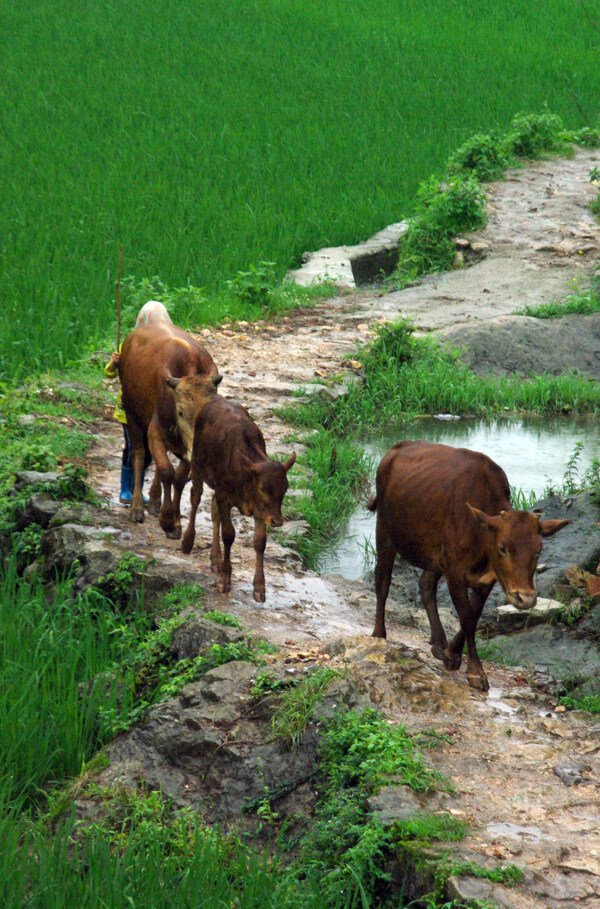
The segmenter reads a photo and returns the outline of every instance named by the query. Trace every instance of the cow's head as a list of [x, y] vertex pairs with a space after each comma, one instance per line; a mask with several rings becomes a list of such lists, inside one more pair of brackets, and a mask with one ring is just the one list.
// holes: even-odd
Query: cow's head
[[542, 537], [552, 536], [569, 523], [569, 519], [541, 520], [538, 514], [525, 511], [501, 511], [500, 515], [490, 516], [467, 503], [468, 508], [476, 520], [488, 529], [487, 542], [487, 552], [492, 570], [490, 577], [499, 581], [507, 597], [507, 601], [519, 609], [526, 610], [535, 607], [537, 596], [534, 587], [534, 574], [542, 547]]
[[281, 513], [282, 502], [289, 485], [287, 478], [287, 473], [297, 459], [294, 451], [284, 463], [277, 461], [263, 461], [259, 463], [255, 463], [242, 454], [242, 462], [249, 474], [252, 481], [249, 487], [244, 490], [244, 513], [271, 526], [280, 527], [283, 523], [283, 517]]
[[166, 382], [174, 398], [177, 426], [189, 457], [191, 457], [194, 429], [196, 418], [200, 410], [212, 397], [217, 391], [217, 387], [222, 380], [222, 376], [217, 374], [209, 376], [201, 375], [188, 376], [177, 378], [170, 376], [166, 376]]

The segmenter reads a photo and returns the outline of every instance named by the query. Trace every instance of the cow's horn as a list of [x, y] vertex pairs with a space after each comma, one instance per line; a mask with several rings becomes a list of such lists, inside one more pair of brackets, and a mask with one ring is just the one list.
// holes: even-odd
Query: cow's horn
[[173, 389], [176, 389], [179, 383], [180, 379], [169, 375], [166, 379], [167, 384]]
[[212, 382], [215, 387], [217, 387], [221, 382], [223, 378], [223, 376], [219, 374], [215, 374], [217, 375], [212, 376]]
[[295, 462], [296, 458], [296, 452], [293, 452], [290, 456], [283, 464], [283, 466], [286, 472], [286, 474]]

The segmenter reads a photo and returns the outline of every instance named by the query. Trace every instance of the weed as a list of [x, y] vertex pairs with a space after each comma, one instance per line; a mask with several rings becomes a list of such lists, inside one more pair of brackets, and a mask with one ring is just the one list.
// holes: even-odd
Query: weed
[[253, 700], [259, 700], [265, 696], [273, 693], [280, 692], [281, 690], [290, 686], [289, 681], [276, 678], [270, 670], [266, 669], [258, 672], [254, 683], [250, 691], [250, 695]]
[[479, 183], [471, 176], [458, 176], [443, 184], [437, 178], [433, 177], [421, 184], [416, 197], [416, 212], [402, 241], [397, 268], [391, 280], [401, 287], [424, 274], [451, 269], [456, 250], [452, 239], [458, 234], [476, 229], [485, 223], [484, 205], [485, 195]]
[[143, 597], [143, 579], [150, 563], [134, 554], [129, 552], [122, 555], [114, 571], [98, 578], [95, 585], [101, 594], [117, 605], [124, 606], [129, 604], [134, 594], [134, 585], [137, 579], [141, 579]]
[[261, 262], [256, 266], [252, 266], [246, 271], [239, 271], [226, 285], [231, 294], [239, 299], [244, 303], [254, 306], [267, 306], [276, 282], [275, 262]]
[[563, 137], [563, 125], [559, 116], [546, 110], [540, 113], [518, 113], [512, 120], [507, 139], [509, 147], [514, 155], [519, 157], [533, 159], [541, 157], [544, 153], [564, 151], [566, 146]]
[[212, 610], [204, 613], [204, 618], [205, 618], [213, 622], [224, 626], [235, 627], [239, 629], [243, 629], [243, 625], [239, 620], [229, 613], [224, 613], [220, 611]]
[[568, 296], [561, 302], [553, 302], [546, 304], [540, 304], [536, 306], [526, 306], [519, 314], [542, 319], [552, 319], [574, 314], [589, 314], [600, 311], [600, 296], [597, 285], [588, 290], [575, 293]]
[[57, 459], [56, 455], [48, 445], [41, 444], [37, 442], [34, 442], [24, 446], [21, 458], [21, 466], [23, 470], [30, 470], [42, 472], [46, 472], [54, 470], [57, 465]]
[[482, 183], [500, 178], [508, 166], [513, 162], [507, 152], [505, 140], [496, 133], [485, 134], [477, 133], [469, 139], [449, 157], [448, 168], [450, 173], [469, 171]]
[[579, 694], [572, 692], [571, 693], [560, 697], [558, 703], [570, 709], [584, 710], [594, 714], [600, 714], [600, 695], [594, 694]]
[[319, 667], [297, 686], [287, 690], [281, 694], [279, 705], [272, 719], [272, 726], [275, 739], [281, 742], [287, 748], [296, 748], [301, 740], [314, 708], [333, 679], [337, 678], [340, 674], [327, 667]]

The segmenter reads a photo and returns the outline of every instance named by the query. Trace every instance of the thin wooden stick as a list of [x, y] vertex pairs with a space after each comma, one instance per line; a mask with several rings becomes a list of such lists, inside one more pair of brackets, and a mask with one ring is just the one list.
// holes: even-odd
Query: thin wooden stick
[[123, 251], [123, 247], [121, 244], [120, 248], [117, 287], [117, 345], [116, 350], [119, 352], [121, 328], [121, 310], [120, 289], [121, 275]]

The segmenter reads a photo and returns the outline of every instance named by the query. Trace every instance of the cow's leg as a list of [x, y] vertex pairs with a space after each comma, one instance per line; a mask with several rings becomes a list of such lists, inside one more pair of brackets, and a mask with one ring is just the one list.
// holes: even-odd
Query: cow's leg
[[378, 517], [376, 527], [376, 543], [377, 559], [375, 571], [375, 585], [377, 602], [376, 609], [375, 625], [372, 633], [372, 637], [386, 638], [385, 619], [385, 606], [390, 586], [396, 551]]
[[222, 501], [218, 501], [218, 506], [220, 514], [222, 536], [223, 542], [223, 560], [217, 582], [217, 590], [221, 593], [228, 593], [231, 588], [231, 563], [230, 556], [231, 548], [235, 539], [235, 530], [231, 518], [231, 506]]
[[256, 555], [255, 573], [253, 583], [253, 597], [256, 602], [264, 602], [266, 598], [265, 589], [264, 562], [264, 553], [266, 546], [266, 526], [265, 522], [255, 518], [255, 525], [253, 542]]
[[476, 650], [475, 633], [480, 616], [488, 596], [495, 582], [488, 585], [479, 585], [472, 589], [469, 599], [469, 610], [464, 623], [461, 619], [461, 629], [455, 636], [449, 645], [453, 651], [462, 652], [466, 640], [467, 646], [467, 678], [470, 686], [483, 691], [489, 690], [488, 680]]
[[156, 469], [154, 476], [149, 492], [149, 500], [147, 506], [148, 511], [153, 514], [159, 514], [161, 503], [161, 487], [159, 475]]
[[193, 548], [195, 537], [195, 522], [198, 507], [200, 503], [203, 490], [203, 485], [201, 480], [196, 480], [192, 477], [192, 485], [190, 499], [191, 503], [191, 507], [189, 523], [183, 536], [181, 549], [184, 554], [189, 554]]
[[465, 640], [467, 645], [467, 678], [469, 686], [485, 692], [489, 689], [489, 684], [476, 650], [475, 639], [475, 633], [478, 621], [484, 604], [493, 585], [482, 585], [474, 588], [470, 597], [464, 579], [452, 578], [447, 576], [448, 586], [451, 597], [459, 618], [461, 629], [452, 640], [448, 646], [448, 658], [460, 661]]
[[168, 538], [177, 539], [181, 536], [181, 527], [176, 528], [171, 497], [171, 489], [175, 472], [166, 451], [157, 422], [153, 419], [148, 430], [148, 443], [150, 451], [155, 463], [156, 475], [162, 484], [163, 492], [163, 501], [159, 516], [159, 523]]
[[213, 495], [211, 505], [212, 531], [212, 542], [210, 556], [211, 571], [217, 574], [220, 572], [222, 561], [220, 540], [221, 520], [219, 507], [215, 493]]
[[144, 507], [142, 491], [142, 476], [144, 469], [145, 454], [144, 441], [144, 434], [142, 428], [128, 418], [128, 429], [130, 438], [131, 450], [131, 457], [134, 473], [134, 486], [130, 509], [130, 522], [141, 523], [144, 521]]
[[[427, 613], [431, 632], [431, 652], [435, 658], [445, 661], [448, 657], [447, 651], [448, 643], [445, 632], [439, 617], [436, 595], [441, 574], [425, 570], [421, 576], [419, 583], [419, 588], [423, 604]], [[455, 666], [446, 668], [459, 668]]]
[[181, 459], [175, 471], [173, 485], [174, 492], [173, 499], [173, 509], [175, 529], [181, 536], [181, 521], [180, 506], [182, 493], [190, 474], [190, 462], [186, 459]]

